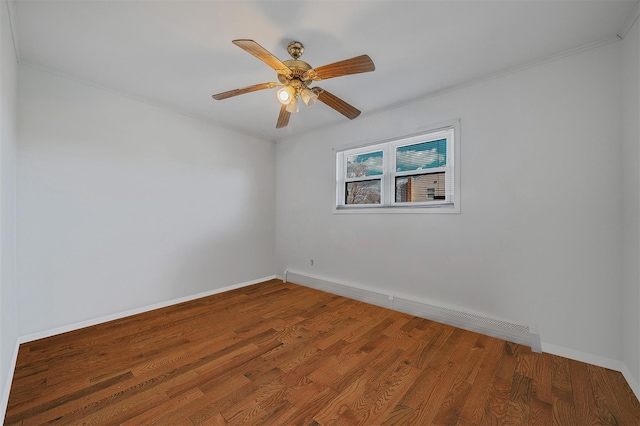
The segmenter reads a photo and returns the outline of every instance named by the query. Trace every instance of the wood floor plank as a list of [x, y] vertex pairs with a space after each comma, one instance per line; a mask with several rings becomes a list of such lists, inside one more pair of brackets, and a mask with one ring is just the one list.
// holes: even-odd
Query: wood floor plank
[[203, 396], [204, 395], [197, 387], [175, 398], [168, 399], [168, 401], [162, 404], [160, 404], [133, 417], [129, 416], [129, 419], [121, 423], [122, 426], [130, 426], [149, 425], [158, 422], [162, 422], [166, 412], [176, 411], [181, 407]]
[[531, 398], [530, 405], [530, 424], [533, 426], [539, 426], [552, 425], [553, 421], [552, 402], [542, 401], [534, 397], [535, 398]]
[[448, 393], [434, 417], [431, 423], [433, 425], [450, 425], [457, 424], [463, 407], [470, 392], [472, 385], [464, 380], [461, 380], [462, 373], [448, 392]]
[[640, 403], [634, 394], [629, 385], [620, 373], [606, 368], [604, 371], [608, 378], [616, 399], [616, 402], [622, 413], [622, 424], [640, 424]]
[[251, 424], [270, 425], [396, 425], [480, 425], [484, 424], [579, 425], [593, 424], [640, 425], [640, 405], [621, 373], [551, 355], [531, 353], [530, 348], [279, 280], [269, 281], [23, 344], [19, 349], [4, 425], [58, 424], [193, 425]]
[[624, 421], [624, 417], [616, 402], [616, 398], [606, 373], [605, 369], [595, 367], [591, 365], [587, 364], [586, 369], [588, 376], [588, 381], [590, 385], [591, 391], [595, 400], [595, 406], [599, 417], [603, 423], [620, 424]]
[[315, 421], [321, 424], [333, 424], [337, 423], [342, 415], [349, 407], [353, 403], [364, 394], [368, 377], [363, 375], [352, 382], [350, 386], [330, 401], [317, 413], [312, 417]]
[[485, 340], [484, 348], [485, 354], [479, 368], [468, 397], [459, 416], [472, 424], [479, 424], [486, 412], [489, 405], [489, 398], [491, 394], [492, 385], [499, 367], [502, 353], [501, 352], [503, 341], [496, 339]]
[[488, 396], [487, 405], [485, 408], [483, 416], [479, 423], [481, 425], [489, 425], [506, 423], [507, 416], [509, 405], [509, 399], [511, 383], [508, 379], [496, 376], [493, 382]]
[[532, 397], [539, 401], [550, 405], [553, 401], [552, 388], [551, 365], [551, 356], [547, 354], [533, 354], [533, 371], [531, 375]]
[[[51, 399], [47, 398], [40, 402], [40, 398], [26, 401], [32, 403], [28, 405], [20, 402], [12, 404], [8, 407], [5, 421], [9, 423], [13, 423], [27, 419], [34, 418], [38, 419], [38, 416], [46, 415], [54, 418], [58, 417], [54, 410], [58, 410], [66, 404], [80, 400], [86, 400], [87, 402], [94, 399], [96, 395], [100, 395], [101, 390], [110, 388], [115, 385], [116, 386], [128, 379], [134, 378], [131, 373], [126, 373], [96, 385], [88, 386], [80, 390], [70, 393], [63, 394]], [[57, 395], [48, 395], [52, 397]]]
[[385, 426], [389, 425], [406, 425], [410, 424], [410, 422], [414, 415], [414, 410], [411, 408], [401, 404], [397, 404], [391, 412], [388, 412], [384, 420], [380, 424]]
[[594, 396], [592, 392], [587, 369], [587, 364], [579, 362], [570, 362], [569, 367], [573, 392], [573, 399], [576, 410], [576, 421], [580, 424], [601, 424]]
[[518, 418], [523, 423], [530, 423], [529, 414], [529, 410], [531, 395], [531, 378], [522, 375], [516, 371], [513, 375], [510, 398], [510, 405], [515, 412], [519, 413]]
[[464, 333], [464, 331], [454, 329], [451, 333], [446, 334], [447, 338], [437, 347], [431, 347], [429, 348], [433, 353], [430, 358], [430, 362], [422, 367], [416, 365], [422, 372], [411, 387], [403, 397], [400, 403], [416, 410], [425, 400], [425, 392], [433, 390], [438, 379], [445, 375], [449, 374], [454, 365], [449, 359], [451, 355], [456, 349], [456, 344]]
[[401, 398], [411, 385], [420, 373], [420, 371], [414, 368], [406, 362], [397, 362], [394, 369], [380, 378], [379, 382], [366, 397], [373, 402], [364, 407], [363, 419], [368, 424], [379, 424], [386, 418], [388, 413], [396, 406]]
[[[430, 424], [446, 399], [463, 368], [462, 359], [468, 357], [469, 353], [463, 353], [471, 341], [477, 338], [476, 333], [469, 333], [455, 328], [428, 364], [422, 369], [422, 373], [399, 403], [413, 408], [414, 414], [411, 420], [411, 424]], [[459, 353], [458, 348], [462, 349]]]

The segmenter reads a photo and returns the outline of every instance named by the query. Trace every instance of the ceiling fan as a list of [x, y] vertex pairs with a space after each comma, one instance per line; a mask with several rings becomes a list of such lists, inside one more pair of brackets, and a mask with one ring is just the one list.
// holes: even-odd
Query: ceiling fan
[[273, 82], [263, 83], [216, 94], [212, 96], [215, 100], [220, 100], [235, 96], [260, 90], [281, 87], [277, 92], [277, 99], [282, 103], [277, 123], [275, 128], [282, 128], [288, 125], [290, 114], [298, 111], [298, 95], [308, 108], [318, 100], [352, 120], [360, 115], [360, 111], [340, 98], [319, 87], [308, 87], [314, 82], [347, 75], [375, 71], [375, 66], [369, 55], [363, 55], [319, 67], [314, 69], [306, 62], [299, 60], [304, 51], [304, 46], [296, 40], [288, 44], [287, 50], [293, 59], [281, 61], [253, 40], [240, 39], [231, 41], [239, 47], [258, 58], [276, 71], [279, 83]]

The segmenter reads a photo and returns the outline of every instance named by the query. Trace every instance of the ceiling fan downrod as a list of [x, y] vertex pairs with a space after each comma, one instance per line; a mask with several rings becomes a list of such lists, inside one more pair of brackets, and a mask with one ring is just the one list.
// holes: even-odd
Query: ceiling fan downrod
[[302, 43], [297, 41], [293, 41], [288, 44], [287, 50], [291, 57], [296, 60], [302, 55], [304, 51], [304, 47]]

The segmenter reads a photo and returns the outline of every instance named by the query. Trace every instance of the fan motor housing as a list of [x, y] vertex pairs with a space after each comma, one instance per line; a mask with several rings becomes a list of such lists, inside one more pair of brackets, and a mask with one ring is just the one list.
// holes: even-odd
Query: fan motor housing
[[287, 60], [283, 62], [291, 71], [291, 75], [288, 77], [282, 74], [278, 74], [278, 80], [282, 83], [286, 83], [294, 79], [302, 81], [305, 73], [312, 68], [309, 64], [303, 61], [299, 60]]

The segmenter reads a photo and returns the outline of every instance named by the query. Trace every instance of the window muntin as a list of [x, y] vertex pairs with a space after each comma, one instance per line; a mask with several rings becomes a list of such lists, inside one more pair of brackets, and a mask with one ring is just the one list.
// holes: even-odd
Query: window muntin
[[400, 207], [453, 207], [454, 199], [454, 125], [446, 128], [360, 148], [346, 150], [337, 152], [336, 209]]

